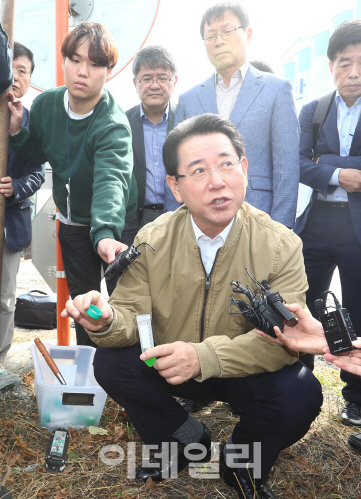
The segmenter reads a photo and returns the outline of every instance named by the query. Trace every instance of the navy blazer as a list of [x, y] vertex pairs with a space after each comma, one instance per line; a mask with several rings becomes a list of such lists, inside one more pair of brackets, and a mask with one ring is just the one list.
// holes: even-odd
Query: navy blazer
[[8, 37], [7, 33], [3, 29], [0, 22], [0, 96], [9, 88], [13, 81], [12, 58], [12, 52], [8, 41]]
[[[45, 179], [45, 165], [33, 165], [18, 157], [9, 145], [7, 175], [11, 177], [13, 186], [14, 194], [10, 197], [6, 199], [5, 222], [5, 239], [10, 252], [18, 252], [28, 247], [31, 241], [32, 232], [31, 223], [31, 212], [30, 208], [33, 204], [29, 197], [33, 195], [41, 186]], [[21, 126], [28, 128], [29, 116], [29, 112], [25, 107]]]
[[[133, 172], [136, 179], [138, 192], [138, 211], [139, 219], [141, 219], [145, 200], [146, 184], [146, 163], [144, 142], [143, 123], [140, 114], [140, 104], [130, 109], [126, 112], [132, 131], [132, 137], [133, 157], [134, 161]], [[176, 210], [180, 205], [175, 199], [167, 183], [165, 186], [165, 195], [164, 212]], [[168, 121], [168, 133], [173, 129], [176, 109], [177, 106], [170, 103]]]
[[[296, 221], [295, 232], [299, 235], [304, 227], [311, 207], [316, 198], [317, 192], [321, 192], [325, 196], [327, 196], [327, 188], [330, 180], [336, 168], [351, 168], [361, 170], [361, 118], [359, 119], [350, 148], [349, 155], [344, 157], [340, 156], [340, 144], [337, 126], [337, 110], [336, 101], [334, 101], [322, 129], [314, 151], [313, 153], [313, 141], [312, 120], [318, 101], [316, 100], [309, 103], [302, 108], [299, 118], [301, 131], [300, 150], [300, 181], [314, 189], [313, 195], [309, 204], [304, 212]], [[361, 244], [361, 193], [355, 192], [353, 193], [347, 193], [350, 213], [353, 227]], [[315, 156], [321, 155], [317, 164], [311, 159]]]
[[[249, 164], [248, 175], [249, 182], [245, 200], [257, 208], [266, 212], [275, 220], [293, 228], [296, 211], [299, 177], [299, 128], [293, 98], [291, 85], [289, 81], [278, 78], [271, 74], [262, 72], [250, 65], [243, 82], [233, 109], [230, 118], [243, 137], [246, 148], [246, 155]], [[187, 118], [205, 113], [218, 113], [215, 88], [215, 78], [213, 74], [209, 79], [181, 95], [176, 114], [175, 125]]]

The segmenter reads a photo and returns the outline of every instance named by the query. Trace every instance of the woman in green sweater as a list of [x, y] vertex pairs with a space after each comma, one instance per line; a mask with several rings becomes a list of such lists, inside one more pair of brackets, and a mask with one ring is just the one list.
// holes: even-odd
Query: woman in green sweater
[[[106, 267], [125, 246], [123, 231], [125, 217], [136, 213], [136, 185], [132, 181], [132, 151], [130, 127], [126, 116], [112, 96], [104, 87], [117, 61], [118, 53], [111, 36], [103, 25], [96, 23], [82, 23], [66, 36], [62, 46], [63, 66], [66, 86], [44, 92], [35, 99], [30, 114], [29, 130], [21, 128], [22, 102], [10, 93], [10, 144], [18, 155], [34, 163], [50, 162], [53, 172], [53, 196], [60, 213], [59, 239], [70, 293], [72, 297], [94, 289], [100, 290], [101, 264]], [[92, 344], [84, 329], [77, 326], [77, 344]], [[116, 282], [111, 282], [107, 289], [110, 295]]]

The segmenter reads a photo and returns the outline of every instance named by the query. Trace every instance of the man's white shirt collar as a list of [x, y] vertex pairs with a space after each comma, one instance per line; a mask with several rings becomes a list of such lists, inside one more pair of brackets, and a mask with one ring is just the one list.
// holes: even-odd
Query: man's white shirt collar
[[211, 273], [218, 250], [224, 245], [234, 220], [234, 217], [229, 225], [219, 234], [213, 239], [205, 235], [196, 224], [192, 216], [191, 215], [191, 220], [197, 243], [198, 247], [199, 247], [202, 261], [205, 270], [208, 275]]
[[[343, 105], [347, 107], [347, 106], [341, 95], [337, 89], [336, 91], [336, 104], [339, 105]], [[361, 100], [361, 97], [359, 97], [352, 107], [348, 109], [352, 109], [355, 106], [360, 104]]]
[[[243, 81], [249, 68], [250, 64], [247, 60], [246, 63], [242, 66], [233, 74], [231, 79], [234, 78], [238, 79], [242, 78]], [[221, 82], [223, 82], [223, 78], [216, 70], [215, 75], [215, 83], [216, 85]]]
[[213, 239], [213, 240], [204, 234], [200, 228], [198, 227], [194, 221], [192, 214], [191, 216], [191, 220], [193, 228], [195, 235], [196, 241], [203, 237], [210, 241], [214, 241], [218, 238], [219, 238], [223, 241], [223, 245], [224, 244], [234, 221], [234, 217], [224, 230]]

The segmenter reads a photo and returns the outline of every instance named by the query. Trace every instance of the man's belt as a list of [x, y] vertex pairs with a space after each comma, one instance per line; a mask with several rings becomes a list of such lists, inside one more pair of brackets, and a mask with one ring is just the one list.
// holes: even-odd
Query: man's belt
[[339, 208], [348, 208], [348, 202], [342, 202], [344, 201], [339, 202], [333, 201], [329, 201], [317, 200], [318, 203], [321, 203], [328, 206], [328, 207]]
[[164, 205], [162, 204], [152, 204], [148, 205], [145, 205], [144, 208], [145, 209], [151, 210], [157, 212], [163, 212], [164, 209]]

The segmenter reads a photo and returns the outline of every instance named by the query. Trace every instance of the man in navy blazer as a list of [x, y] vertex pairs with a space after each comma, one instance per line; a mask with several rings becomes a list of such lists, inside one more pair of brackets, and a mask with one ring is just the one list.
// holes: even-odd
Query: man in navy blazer
[[248, 175], [249, 183], [246, 196], [246, 201], [269, 214], [275, 220], [293, 229], [296, 210], [299, 176], [299, 128], [290, 83], [271, 74], [259, 71], [247, 62], [246, 53], [252, 34], [247, 13], [238, 2], [226, 2], [209, 8], [203, 16], [200, 29], [210, 61], [217, 71], [207, 80], [181, 95], [177, 109], [175, 125], [187, 118], [207, 112], [217, 113], [230, 120], [236, 125], [244, 140], [249, 164]]
[[[310, 202], [303, 214], [297, 219], [295, 229], [303, 241], [303, 249], [309, 288], [307, 295], [307, 304], [313, 315], [317, 317], [314, 302], [329, 288], [335, 267], [339, 268], [342, 291], [342, 305], [348, 309], [357, 336], [361, 336], [361, 309], [359, 301], [361, 274], [361, 81], [361, 20], [355, 19], [341, 24], [330, 38], [328, 49], [329, 66], [337, 89], [335, 97], [314, 149], [312, 122], [318, 99], [302, 107], [299, 119], [301, 129], [300, 152], [301, 182], [315, 189]], [[340, 378], [348, 384], [341, 391], [347, 403], [340, 417], [344, 423], [350, 425], [361, 426], [361, 382], [359, 377], [342, 371]], [[305, 363], [312, 368], [313, 360], [309, 358]]]
[[136, 180], [138, 192], [138, 209], [135, 214], [127, 217], [122, 235], [124, 243], [128, 245], [132, 244], [135, 236], [141, 227], [153, 221], [163, 213], [177, 209], [180, 205], [175, 199], [166, 182], [166, 175], [162, 154], [164, 142], [168, 133], [173, 130], [176, 108], [170, 101], [177, 80], [175, 64], [171, 56], [162, 46], [150, 46], [139, 51], [133, 62], [133, 81], [141, 103], [130, 109], [126, 113], [131, 127], [134, 165], [133, 170], [133, 181]]
[[[14, 315], [16, 284], [16, 275], [18, 271], [22, 251], [29, 246], [31, 239], [31, 213], [30, 208], [33, 204], [29, 198], [40, 188], [45, 179], [45, 166], [30, 164], [16, 155], [9, 146], [7, 176], [0, 179], [0, 193], [6, 197], [5, 223], [5, 239], [3, 251], [1, 293], [0, 332], [0, 362], [4, 361], [12, 342], [14, 327]], [[13, 62], [14, 80], [12, 87], [12, 91], [17, 98], [23, 97], [29, 88], [34, 65], [33, 55], [31, 51], [15, 41]], [[28, 128], [29, 112], [25, 107], [22, 125]]]

